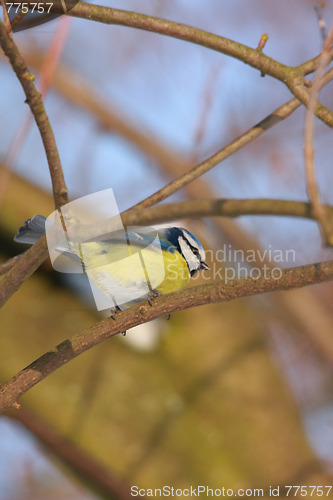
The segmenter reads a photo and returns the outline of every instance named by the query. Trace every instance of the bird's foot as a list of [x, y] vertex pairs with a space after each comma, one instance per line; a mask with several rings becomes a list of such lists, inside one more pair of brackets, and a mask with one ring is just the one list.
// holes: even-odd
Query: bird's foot
[[[116, 306], [111, 308], [110, 312], [111, 312], [110, 316], [115, 322], [116, 318], [116, 314], [122, 311], [122, 310], [117, 304]], [[120, 333], [124, 336], [126, 336], [126, 331], [124, 331]]]
[[149, 296], [148, 294], [148, 299], [147, 299], [150, 306], [152, 306], [152, 300], [157, 297], [164, 294], [155, 289], [150, 289]]

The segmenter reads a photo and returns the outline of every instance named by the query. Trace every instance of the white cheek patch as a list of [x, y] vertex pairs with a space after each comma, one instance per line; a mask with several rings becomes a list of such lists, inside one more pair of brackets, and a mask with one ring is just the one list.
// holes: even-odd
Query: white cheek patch
[[194, 255], [194, 254], [189, 245], [182, 237], [179, 237], [179, 245], [182, 253], [185, 259], [186, 260], [190, 271], [198, 270], [200, 266], [200, 261], [198, 257]]
[[203, 248], [199, 245], [198, 246], [198, 241], [194, 238], [192, 237], [191, 233], [185, 230], [184, 230], [186, 237], [187, 240], [191, 246], [193, 248], [197, 249], [200, 257], [200, 261], [203, 262], [205, 261], [205, 252]]
[[186, 237], [191, 246], [195, 248], [198, 248], [198, 244], [197, 241], [195, 241], [194, 237], [193, 239], [190, 233], [186, 231]]
[[205, 255], [205, 251], [203, 249], [199, 249], [199, 253], [201, 262], [205, 262], [206, 257]]

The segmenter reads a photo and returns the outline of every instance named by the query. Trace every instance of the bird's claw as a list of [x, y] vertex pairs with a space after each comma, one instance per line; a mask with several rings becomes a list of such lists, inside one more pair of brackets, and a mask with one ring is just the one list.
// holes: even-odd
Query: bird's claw
[[153, 299], [161, 295], [163, 295], [162, 293], [155, 289], [151, 289], [147, 300], [148, 300], [149, 305], [151, 306], [153, 305], [152, 302]]
[[[115, 322], [116, 320], [116, 314], [122, 310], [117, 304], [116, 306], [111, 308], [111, 312], [110, 316]], [[126, 330], [120, 333], [123, 334], [121, 335], [126, 336]]]

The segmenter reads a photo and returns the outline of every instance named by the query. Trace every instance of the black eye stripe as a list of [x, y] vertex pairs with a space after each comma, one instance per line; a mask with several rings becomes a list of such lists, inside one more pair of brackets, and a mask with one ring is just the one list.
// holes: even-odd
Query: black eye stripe
[[195, 255], [199, 255], [199, 250], [198, 248], [193, 246], [189, 241], [189, 240], [186, 239], [185, 241], [187, 242], [192, 251]]
[[200, 256], [200, 253], [198, 248], [193, 246], [187, 238], [183, 238], [184, 240], [188, 245], [192, 251], [196, 256]]

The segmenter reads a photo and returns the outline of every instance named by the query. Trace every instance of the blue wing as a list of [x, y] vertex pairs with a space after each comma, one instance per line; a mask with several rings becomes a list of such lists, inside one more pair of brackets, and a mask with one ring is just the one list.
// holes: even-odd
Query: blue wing
[[121, 232], [115, 233], [114, 237], [98, 240], [102, 243], [107, 244], [124, 244], [130, 245], [135, 247], [144, 248], [152, 244], [157, 239], [156, 247], [160, 247], [163, 251], [167, 251], [172, 253], [176, 251], [176, 247], [164, 239], [163, 238], [163, 234], [159, 231], [146, 233], [142, 233], [133, 231], [128, 231], [126, 232]]

